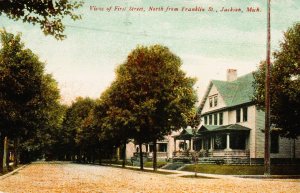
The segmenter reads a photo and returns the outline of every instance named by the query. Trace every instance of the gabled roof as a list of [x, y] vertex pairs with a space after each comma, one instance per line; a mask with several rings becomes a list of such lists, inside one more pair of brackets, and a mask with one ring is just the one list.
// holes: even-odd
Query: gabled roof
[[211, 131], [219, 127], [218, 125], [202, 125], [199, 129], [197, 133], [200, 133], [204, 131]]
[[242, 126], [243, 125], [235, 124], [230, 124], [228, 125], [224, 125], [220, 126], [216, 125], [202, 125], [198, 131], [198, 135], [199, 134], [203, 132], [209, 132], [226, 131], [249, 131], [250, 129], [250, 128]]
[[188, 127], [187, 128], [182, 130], [179, 135], [173, 137], [176, 139], [190, 139], [193, 135], [193, 131], [191, 127], [190, 126]]
[[204, 104], [207, 99], [209, 92], [214, 84], [219, 93], [222, 97], [226, 105], [226, 107], [231, 107], [251, 102], [252, 101], [252, 97], [254, 93], [254, 89], [252, 85], [252, 83], [254, 80], [253, 74], [251, 73], [250, 73], [243, 76], [237, 78], [237, 80], [230, 82], [226, 81], [214, 80], [211, 81], [204, 97], [201, 103], [200, 108], [201, 109], [203, 109]]

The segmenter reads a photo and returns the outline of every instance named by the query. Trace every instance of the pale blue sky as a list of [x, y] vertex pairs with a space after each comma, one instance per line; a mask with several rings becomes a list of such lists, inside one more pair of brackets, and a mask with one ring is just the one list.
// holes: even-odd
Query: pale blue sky
[[[125, 60], [128, 53], [138, 45], [162, 44], [169, 47], [172, 51], [182, 59], [183, 63], [182, 67], [188, 75], [198, 78], [197, 85], [200, 100], [210, 79], [225, 79], [226, 69], [231, 68], [236, 68], [240, 76], [256, 69], [259, 62], [265, 58], [266, 50], [266, 0], [86, 0], [84, 5], [79, 11], [82, 15], [82, 20], [75, 22], [65, 19], [67, 39], [63, 41], [58, 41], [51, 37], [44, 36], [39, 27], [8, 20], [5, 16], [0, 16], [0, 27], [5, 27], [8, 32], [22, 32], [23, 40], [28, 48], [32, 49], [46, 64], [46, 71], [52, 74], [59, 83], [64, 102], [69, 102], [77, 96], [89, 96], [95, 98], [99, 97], [101, 93], [114, 80], [114, 69]], [[282, 40], [283, 32], [294, 23], [300, 20], [300, 0], [272, 0], [272, 50], [278, 49], [279, 40]], [[136, 7], [143, 7], [147, 10], [149, 6], [160, 7], [192, 7], [199, 6], [206, 8], [210, 6], [219, 11], [223, 7], [238, 7], [244, 10], [244, 13], [188, 12], [131, 12], [127, 11], [121, 12], [91, 11], [90, 6], [102, 7], [106, 8], [111, 6]], [[254, 13], [247, 13], [246, 8], [250, 6], [259, 7], [262, 12]]]

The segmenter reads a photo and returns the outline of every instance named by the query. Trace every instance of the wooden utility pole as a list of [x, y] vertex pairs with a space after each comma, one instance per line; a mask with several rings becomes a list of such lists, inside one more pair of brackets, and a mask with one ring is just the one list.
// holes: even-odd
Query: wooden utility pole
[[270, 6], [271, 8], [270, 1], [272, 0], [267, 0], [267, 49], [266, 60], [267, 62], [266, 67], [266, 71], [265, 90], [265, 142], [264, 161], [264, 175], [270, 175], [270, 48], [271, 50], [270, 43], [271, 39], [270, 24], [270, 11], [271, 13]]

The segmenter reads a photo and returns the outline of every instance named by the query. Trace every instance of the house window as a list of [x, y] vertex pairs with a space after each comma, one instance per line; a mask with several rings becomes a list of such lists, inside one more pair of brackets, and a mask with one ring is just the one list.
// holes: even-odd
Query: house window
[[241, 113], [241, 109], [237, 109], [236, 112], [236, 120], [237, 124], [239, 122], [241, 122], [241, 115], [240, 117]]
[[212, 125], [212, 115], [209, 115], [209, 125]]
[[243, 113], [243, 122], [249, 121], [248, 120], [248, 109], [249, 108], [245, 107], [242, 109]]
[[242, 134], [234, 133], [236, 134], [231, 134], [230, 137], [230, 148], [235, 149], [245, 150], [246, 148], [246, 135]]
[[218, 96], [214, 96], [214, 106], [217, 106], [218, 102]]
[[214, 125], [217, 125], [218, 121], [218, 116], [217, 115], [219, 114], [214, 114]]
[[271, 142], [271, 146], [270, 151], [272, 153], [279, 153], [279, 135], [276, 133], [271, 133], [270, 137], [271, 139], [270, 138]]
[[209, 98], [209, 107], [213, 107], [213, 99], [211, 98]]
[[158, 146], [158, 152], [167, 152], [167, 143], [159, 143]]
[[212, 107], [216, 107], [218, 104], [218, 96], [216, 95], [214, 96], [210, 96], [209, 99], [209, 107], [211, 108]]
[[207, 125], [207, 118], [209, 117], [205, 116], [204, 119], [204, 124]]
[[223, 112], [222, 112], [220, 113], [219, 114], [219, 125], [223, 125]]

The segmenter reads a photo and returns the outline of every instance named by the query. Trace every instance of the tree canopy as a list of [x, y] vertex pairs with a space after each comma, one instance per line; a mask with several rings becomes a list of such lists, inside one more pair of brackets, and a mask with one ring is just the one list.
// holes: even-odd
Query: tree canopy
[[[15, 35], [2, 31], [1, 36], [0, 63], [0, 121], [1, 143], [4, 136], [14, 140], [16, 145], [21, 141], [21, 156], [26, 155], [22, 161], [31, 161], [27, 159], [34, 153], [40, 152], [40, 156], [44, 151], [55, 140], [51, 135], [59, 128], [63, 115], [60, 103], [60, 95], [57, 83], [50, 74], [45, 73], [44, 65], [35, 54], [25, 47], [21, 40], [20, 34]], [[35, 159], [36, 154], [29, 159]]]
[[71, 106], [67, 108], [62, 127], [63, 127], [63, 132], [62, 134], [63, 138], [62, 145], [63, 153], [68, 157], [74, 157], [75, 155], [80, 156], [80, 151], [85, 152], [90, 145], [95, 145], [91, 143], [98, 140], [97, 133], [93, 132], [93, 127], [91, 127], [92, 123], [89, 122], [93, 121], [89, 114], [96, 104], [94, 100], [90, 98], [86, 98], [78, 97], [72, 104]]
[[116, 79], [112, 86], [111, 97], [113, 102], [110, 106], [119, 116], [123, 117], [123, 122], [129, 125], [133, 131], [131, 135], [139, 144], [147, 142], [152, 142], [156, 145], [156, 140], [161, 139], [166, 135], [170, 134], [174, 130], [178, 130], [182, 127], [187, 126], [187, 118], [190, 114], [197, 100], [196, 93], [193, 87], [195, 79], [187, 77], [185, 73], [180, 69], [181, 65], [181, 60], [166, 47], [159, 45], [148, 46], [150, 47], [139, 46], [129, 54], [124, 64], [120, 65], [116, 71]]
[[[296, 23], [284, 33], [284, 40], [280, 44], [280, 49], [274, 52], [274, 62], [271, 68], [271, 83], [270, 87], [271, 105], [271, 123], [277, 128], [281, 128], [277, 131], [283, 136], [290, 138], [295, 138], [300, 135], [300, 118], [299, 120], [300, 112], [300, 42], [300, 23]], [[255, 80], [254, 84], [255, 92], [254, 100], [262, 110], [264, 109], [265, 91], [265, 62], [262, 62], [258, 71], [254, 73]]]
[[75, 10], [82, 6], [83, 1], [69, 0], [2, 0], [0, 3], [0, 15], [5, 14], [9, 18], [13, 20], [18, 20], [35, 25], [39, 25], [42, 31], [47, 35], [51, 35], [58, 39], [63, 39], [67, 36], [64, 33], [65, 27], [62, 20], [65, 16], [69, 16], [73, 20], [77, 20], [81, 18], [81, 16], [75, 13]]

